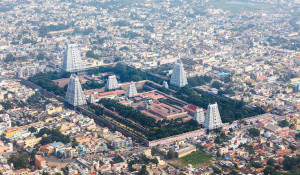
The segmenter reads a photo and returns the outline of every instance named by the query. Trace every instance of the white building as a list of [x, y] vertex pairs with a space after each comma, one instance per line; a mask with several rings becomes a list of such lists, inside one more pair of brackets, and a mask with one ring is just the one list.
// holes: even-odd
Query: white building
[[0, 114], [0, 134], [2, 134], [6, 129], [11, 127], [11, 121], [8, 114]]
[[135, 84], [130, 84], [126, 93], [126, 96], [130, 98], [132, 97], [136, 97], [138, 95], [137, 90], [135, 86]]
[[69, 82], [67, 91], [65, 99], [65, 103], [66, 102], [74, 107], [77, 106], [85, 105], [87, 104], [81, 85], [79, 79], [76, 75], [72, 75], [70, 76], [70, 80]]
[[81, 72], [85, 70], [84, 64], [81, 58], [80, 52], [77, 45], [75, 44], [68, 44], [68, 45], [66, 49], [63, 61], [62, 70], [62, 71], [66, 72], [70, 72], [74, 73], [77, 72]]
[[219, 128], [223, 126], [222, 122], [219, 112], [218, 108], [218, 104], [216, 103], [214, 104], [209, 104], [208, 106], [206, 115], [204, 123], [203, 122], [203, 127], [210, 130], [213, 129]]
[[174, 65], [173, 72], [172, 72], [170, 84], [171, 84], [178, 87], [182, 87], [188, 84], [187, 80], [186, 73], [185, 71], [182, 63], [175, 63]]
[[194, 116], [194, 120], [198, 122], [198, 124], [203, 124], [205, 120], [205, 116], [202, 108], [198, 109], [196, 109]]
[[106, 87], [108, 90], [112, 90], [120, 88], [119, 87], [119, 85], [115, 75], [111, 75], [113, 76], [109, 76], [107, 82]]

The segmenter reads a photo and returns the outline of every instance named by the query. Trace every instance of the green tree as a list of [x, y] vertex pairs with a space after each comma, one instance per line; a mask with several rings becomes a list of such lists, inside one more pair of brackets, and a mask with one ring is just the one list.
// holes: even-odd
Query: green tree
[[30, 156], [26, 153], [22, 152], [18, 152], [14, 154], [9, 158], [9, 162], [13, 163], [15, 169], [23, 169], [28, 167], [30, 165], [28, 165], [30, 160], [29, 157]]
[[36, 128], [32, 126], [33, 127], [31, 127], [27, 130], [30, 131], [32, 133], [34, 133], [38, 130]]
[[16, 59], [13, 54], [9, 53], [10, 54], [7, 54], [4, 60], [4, 62], [11, 62], [16, 61]]
[[264, 169], [263, 173], [264, 171], [264, 175], [273, 175], [276, 171], [272, 166], [268, 166]]
[[261, 163], [257, 162], [252, 162], [254, 161], [250, 162], [251, 166], [255, 168], [262, 168], [263, 167]]
[[146, 168], [146, 167], [147, 166], [143, 165], [140, 172], [139, 173], [140, 175], [144, 175], [148, 174]]
[[176, 157], [176, 155], [174, 151], [170, 150], [167, 152], [167, 157], [168, 159], [172, 159]]
[[52, 139], [49, 137], [43, 137], [40, 142], [40, 144], [45, 145], [51, 143], [52, 143]]
[[290, 157], [286, 156], [284, 157], [283, 166], [285, 170], [290, 170], [295, 169], [300, 162], [300, 156], [296, 157]]
[[44, 60], [45, 59], [45, 55], [43, 53], [39, 53], [37, 56], [37, 59], [40, 60]]
[[283, 120], [281, 121], [277, 124], [281, 127], [288, 127], [289, 126], [289, 122], [287, 120]]
[[260, 131], [258, 129], [254, 128], [250, 128], [249, 130], [249, 134], [253, 137], [256, 137], [260, 135]]
[[79, 141], [78, 143], [75, 138], [74, 138], [72, 142], [72, 147], [74, 148], [79, 145]]
[[213, 84], [212, 82], [211, 87], [218, 89], [219, 89], [224, 86], [223, 84], [218, 81], [213, 81]]
[[252, 89], [249, 91], [253, 94], [256, 94], [256, 91], [253, 89]]
[[223, 172], [221, 170], [214, 166], [212, 166], [212, 168], [215, 174], [221, 174]]
[[267, 160], [267, 165], [273, 166], [275, 162], [275, 160], [271, 158]]
[[50, 173], [48, 172], [43, 171], [42, 174], [43, 175], [50, 175]]
[[238, 175], [239, 173], [235, 170], [233, 169], [230, 174], [233, 175]]

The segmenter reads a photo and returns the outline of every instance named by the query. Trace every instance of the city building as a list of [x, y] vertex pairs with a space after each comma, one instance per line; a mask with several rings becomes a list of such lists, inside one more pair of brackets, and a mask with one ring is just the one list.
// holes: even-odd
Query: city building
[[120, 88], [119, 87], [119, 85], [115, 75], [111, 75], [113, 76], [109, 76], [107, 82], [106, 87], [108, 90], [112, 90]]
[[207, 110], [207, 111], [203, 125], [204, 128], [209, 129], [209, 130], [218, 128], [222, 127], [222, 122], [219, 112], [218, 108], [218, 104], [216, 103], [214, 104], [209, 104]]
[[182, 63], [175, 63], [171, 77], [171, 79], [170, 84], [171, 84], [178, 87], [182, 87], [188, 84], [187, 80], [186, 73], [185, 71]]
[[65, 102], [74, 107], [84, 105], [88, 104], [87, 103], [82, 89], [79, 79], [76, 75], [71, 75], [70, 78], [66, 95], [65, 100]]
[[46, 167], [46, 160], [39, 155], [35, 155], [35, 162], [34, 160], [35, 165], [38, 169], [42, 169]]
[[11, 127], [11, 121], [8, 114], [1, 114], [0, 117], [0, 134], [4, 132], [6, 129]]
[[66, 49], [65, 52], [64, 58], [63, 60], [62, 71], [66, 72], [79, 73], [84, 71], [85, 69], [84, 64], [81, 58], [80, 52], [77, 45], [75, 44], [68, 44]]
[[114, 139], [113, 144], [114, 149], [118, 149], [127, 147], [131, 147], [132, 145], [132, 141], [131, 137], [123, 138], [125, 137], [121, 137]]

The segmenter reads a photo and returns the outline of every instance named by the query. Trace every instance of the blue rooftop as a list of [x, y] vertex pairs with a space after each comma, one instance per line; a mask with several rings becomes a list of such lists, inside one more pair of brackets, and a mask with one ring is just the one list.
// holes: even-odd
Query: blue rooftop
[[54, 147], [59, 147], [63, 145], [63, 143], [61, 142], [57, 142], [50, 145]]
[[220, 73], [217, 75], [221, 76], [225, 76], [229, 74], [224, 73]]

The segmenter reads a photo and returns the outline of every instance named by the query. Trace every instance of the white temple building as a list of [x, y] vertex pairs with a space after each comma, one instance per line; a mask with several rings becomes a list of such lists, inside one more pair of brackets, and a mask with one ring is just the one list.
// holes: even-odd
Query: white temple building
[[130, 98], [132, 97], [136, 97], [138, 95], [137, 90], [135, 84], [130, 84], [126, 93], [126, 96]]
[[84, 95], [79, 79], [76, 75], [72, 75], [70, 76], [70, 80], [69, 82], [67, 91], [65, 99], [65, 102], [74, 107], [84, 105], [88, 104], [87, 103], [87, 102]]
[[185, 71], [182, 63], [175, 63], [174, 66], [173, 71], [171, 77], [170, 84], [178, 87], [182, 87], [188, 84], [187, 80], [186, 73]]
[[85, 67], [81, 57], [80, 52], [77, 45], [75, 44], [68, 44], [66, 49], [63, 61], [62, 70], [64, 72], [69, 72], [76, 73], [83, 72], [85, 69]]
[[198, 109], [196, 109], [194, 116], [193, 120], [194, 118], [195, 122], [196, 120], [198, 124], [203, 124], [205, 120], [205, 117], [204, 112], [202, 108]]
[[208, 130], [219, 128], [223, 126], [222, 122], [218, 108], [218, 104], [216, 103], [214, 104], [209, 104], [207, 110], [206, 117], [205, 115], [205, 120], [202, 126], [207, 129], [210, 129]]
[[95, 102], [95, 98], [93, 94], [90, 94], [89, 98], [88, 99], [88, 103], [93, 104], [97, 103]]
[[119, 85], [115, 75], [111, 75], [113, 76], [109, 76], [107, 82], [106, 87], [108, 90], [112, 90], [120, 88], [119, 87]]
[[167, 81], [163, 81], [162, 87], [168, 89], [169, 87]]

